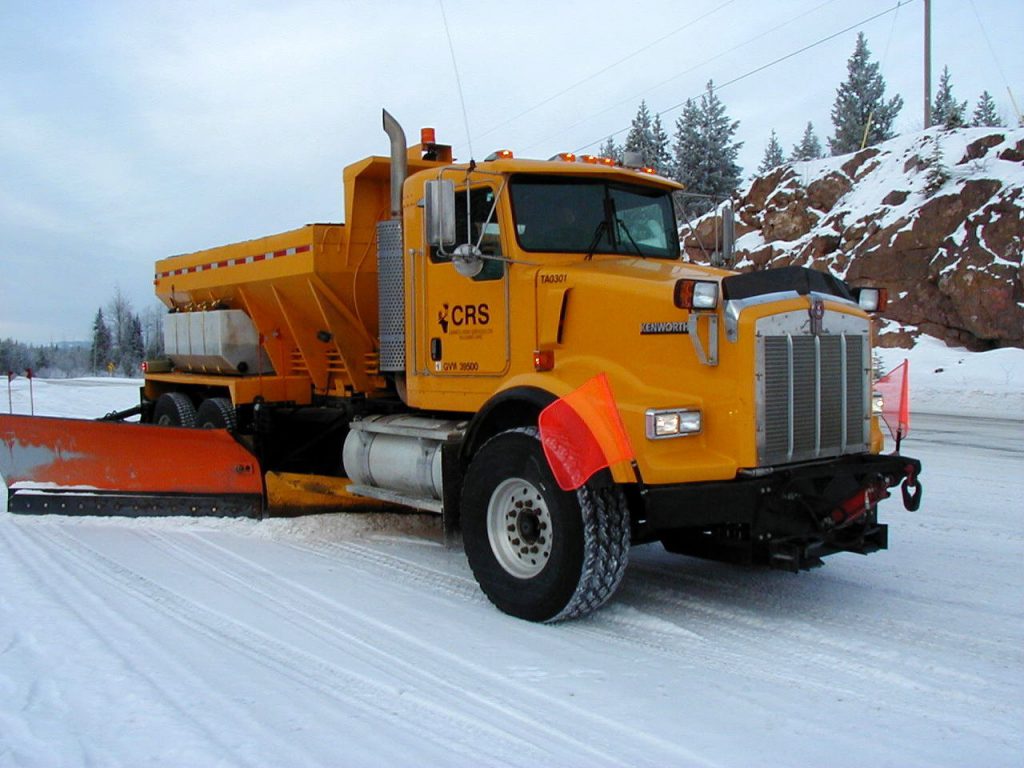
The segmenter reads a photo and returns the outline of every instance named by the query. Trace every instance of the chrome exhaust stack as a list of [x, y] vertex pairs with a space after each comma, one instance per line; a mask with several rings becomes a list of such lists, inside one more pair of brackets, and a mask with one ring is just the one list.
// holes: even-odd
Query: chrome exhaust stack
[[382, 110], [383, 116], [383, 128], [389, 137], [391, 144], [391, 163], [390, 176], [391, 198], [391, 219], [400, 219], [402, 210], [402, 192], [408, 166], [406, 137], [404, 131], [396, 119], [385, 110]]

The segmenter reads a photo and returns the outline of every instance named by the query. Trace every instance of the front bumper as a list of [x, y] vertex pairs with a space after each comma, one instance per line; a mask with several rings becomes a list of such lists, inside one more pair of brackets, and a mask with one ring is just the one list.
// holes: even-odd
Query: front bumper
[[902, 483], [905, 506], [915, 509], [920, 499], [920, 461], [906, 456], [859, 454], [821, 461], [742, 471], [731, 481], [652, 486], [640, 489], [639, 514], [634, 516], [634, 542], [661, 540], [671, 550], [700, 556], [749, 562], [761, 562], [792, 571], [820, 564], [820, 557], [838, 551], [866, 553], [887, 547], [887, 527], [877, 523], [875, 504], [890, 495], [887, 490]]

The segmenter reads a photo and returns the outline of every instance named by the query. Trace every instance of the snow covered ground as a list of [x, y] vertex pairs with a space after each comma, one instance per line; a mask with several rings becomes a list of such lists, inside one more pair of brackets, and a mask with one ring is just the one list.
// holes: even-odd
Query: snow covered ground
[[[334, 515], [285, 520], [85, 519], [0, 515], [0, 766], [371, 766], [375, 765], [742, 766], [1018, 766], [1024, 763], [1024, 554], [1020, 499], [1024, 494], [1024, 350], [1006, 350], [978, 355], [923, 343], [911, 352], [883, 351], [887, 370], [910, 356], [914, 415], [904, 451], [924, 461], [925, 500], [920, 513], [906, 513], [895, 499], [884, 503], [882, 516], [890, 525], [890, 550], [866, 557], [835, 555], [822, 569], [798, 575], [750, 570], [670, 555], [656, 545], [634, 548], [624, 584], [612, 604], [588, 619], [545, 627], [514, 620], [495, 611], [478, 591], [461, 553], [438, 545], [436, 521], [420, 515]], [[36, 413], [94, 416], [135, 402], [137, 381], [34, 381]], [[17, 380], [10, 396], [16, 413], [29, 411], [27, 382]]]

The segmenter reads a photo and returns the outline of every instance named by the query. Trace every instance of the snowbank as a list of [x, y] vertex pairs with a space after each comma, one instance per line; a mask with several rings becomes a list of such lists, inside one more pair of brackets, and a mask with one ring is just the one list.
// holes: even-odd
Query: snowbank
[[893, 348], [876, 350], [882, 361], [883, 372], [891, 370], [905, 360], [909, 360], [911, 413], [943, 413], [990, 418], [1005, 418], [1024, 421], [1024, 349], [1007, 348], [978, 353], [970, 352], [962, 348], [947, 347], [943, 342], [928, 336], [921, 336], [912, 350]]

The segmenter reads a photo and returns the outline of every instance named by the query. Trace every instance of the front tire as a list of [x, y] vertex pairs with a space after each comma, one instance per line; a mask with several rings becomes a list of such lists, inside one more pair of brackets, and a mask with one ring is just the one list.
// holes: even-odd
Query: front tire
[[484, 593], [502, 612], [531, 621], [550, 622], [582, 616], [602, 606], [617, 589], [627, 564], [630, 539], [628, 512], [624, 495], [604, 471], [574, 492], [559, 490], [543, 452], [536, 427], [528, 427], [502, 432], [486, 442], [471, 462], [464, 485], [461, 516], [465, 551], [471, 568]]

